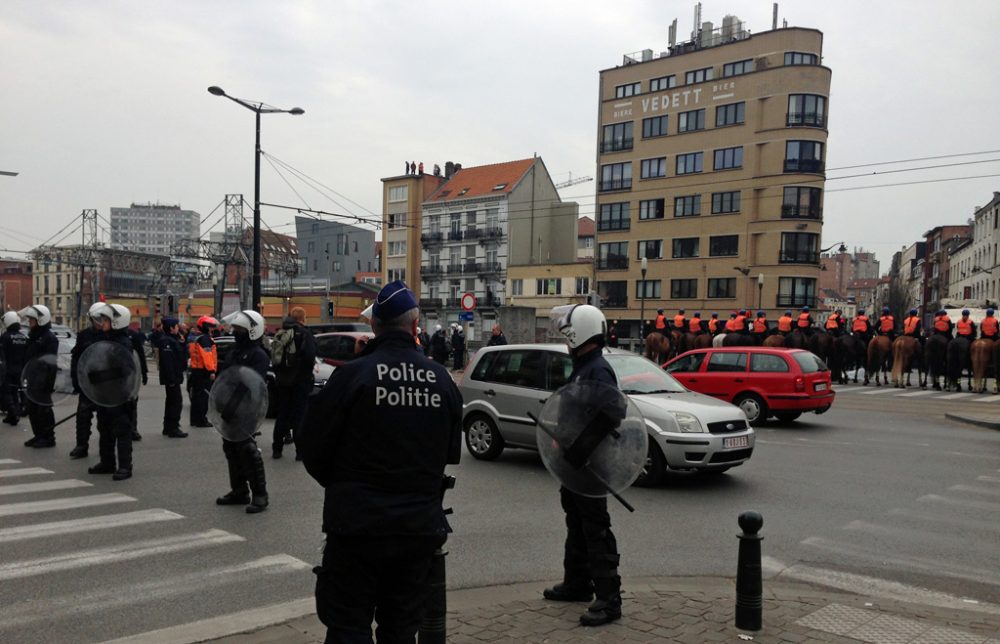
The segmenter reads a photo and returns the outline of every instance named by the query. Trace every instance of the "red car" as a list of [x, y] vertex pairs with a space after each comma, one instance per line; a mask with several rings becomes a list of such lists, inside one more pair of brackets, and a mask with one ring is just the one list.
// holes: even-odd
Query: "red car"
[[804, 350], [748, 346], [700, 349], [687, 352], [663, 364], [663, 368], [689, 389], [735, 404], [743, 410], [751, 424], [758, 424], [772, 416], [783, 422], [795, 421], [803, 412], [823, 413], [831, 407], [835, 397], [831, 384], [831, 373], [823, 361], [812, 353]]

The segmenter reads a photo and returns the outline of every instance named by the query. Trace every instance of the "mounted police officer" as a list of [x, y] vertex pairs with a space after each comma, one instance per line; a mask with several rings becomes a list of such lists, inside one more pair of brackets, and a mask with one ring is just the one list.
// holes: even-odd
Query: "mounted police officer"
[[189, 344], [190, 362], [190, 373], [189, 382], [191, 402], [190, 411], [190, 424], [194, 427], [212, 427], [206, 415], [208, 410], [209, 392], [218, 369], [218, 355], [212, 335], [218, 326], [218, 321], [210, 316], [203, 316], [197, 320], [197, 326], [200, 333], [194, 341]]
[[877, 335], [883, 335], [888, 336], [891, 342], [895, 340], [896, 334], [894, 317], [891, 313], [889, 307], [883, 307], [882, 312], [879, 318], [878, 324], [875, 330]]
[[14, 311], [9, 311], [3, 314], [2, 322], [5, 330], [0, 338], [0, 352], [3, 358], [4, 369], [3, 380], [0, 384], [0, 405], [6, 414], [3, 422], [10, 425], [17, 425], [21, 414], [22, 404], [20, 390], [21, 375], [26, 359], [27, 348], [29, 340], [27, 336], [21, 332], [21, 319], [18, 313]]
[[[112, 474], [112, 479], [118, 481], [131, 478], [133, 474], [132, 443], [135, 428], [131, 421], [130, 406], [132, 401], [128, 400], [114, 407], [101, 406], [97, 407], [97, 427], [99, 435], [99, 462], [87, 470], [91, 474]], [[127, 307], [117, 304], [100, 303], [100, 307], [92, 307], [91, 314], [98, 322], [100, 330], [99, 341], [107, 341], [119, 344], [131, 352], [132, 344], [128, 334], [128, 328], [131, 321], [131, 314]]]
[[181, 391], [186, 363], [186, 355], [183, 350], [179, 334], [179, 322], [176, 318], [166, 317], [162, 321], [162, 330], [155, 348], [158, 355], [159, 380], [165, 391], [165, 398], [162, 434], [170, 438], [186, 438], [188, 434], [179, 429], [183, 403], [183, 399]]
[[783, 315], [779, 317], [777, 328], [778, 333], [783, 336], [787, 336], [792, 331], [794, 322], [790, 310], [786, 310]]
[[317, 568], [316, 600], [318, 616], [327, 627], [327, 642], [370, 642], [373, 615], [377, 623], [376, 635], [379, 642], [413, 642], [423, 613], [433, 552], [442, 545], [450, 529], [442, 508], [441, 493], [445, 464], [458, 463], [461, 449], [462, 398], [447, 369], [415, 350], [414, 336], [419, 314], [415, 297], [402, 281], [393, 281], [380, 290], [374, 305], [372, 323], [375, 336], [360, 356], [336, 369], [324, 389], [312, 397], [305, 426], [305, 468], [324, 489], [323, 530], [327, 537], [321, 567]]
[[104, 311], [105, 302], [96, 302], [90, 308], [87, 315], [92, 325], [81, 330], [77, 335], [76, 342], [71, 351], [71, 376], [74, 390], [78, 395], [77, 411], [75, 420], [76, 428], [76, 445], [70, 453], [71, 460], [88, 457], [89, 443], [93, 419], [97, 411], [97, 407], [80, 389], [77, 369], [80, 357], [87, 348], [101, 339], [100, 321], [96, 314], [100, 311]]
[[858, 309], [851, 328], [852, 333], [861, 340], [866, 348], [871, 339], [872, 331], [871, 322], [864, 309]]
[[[46, 355], [58, 355], [58, 340], [51, 330], [51, 314], [48, 308], [40, 303], [25, 308], [17, 313], [22, 318], [27, 318], [29, 326], [28, 341], [25, 353], [25, 364], [36, 358]], [[30, 400], [26, 400], [24, 406], [34, 436], [25, 442], [25, 446], [39, 448], [55, 447], [55, 436], [54, 432], [55, 420], [52, 407], [40, 405]]]
[[796, 328], [801, 332], [809, 336], [811, 336], [814, 330], [813, 325], [813, 319], [811, 315], [809, 306], [803, 306], [801, 309], [796, 322]]
[[[565, 544], [563, 582], [544, 590], [543, 597], [556, 601], [588, 601], [597, 597], [580, 618], [581, 625], [590, 626], [602, 625], [621, 618], [621, 581], [618, 573], [619, 555], [607, 508], [607, 499], [582, 496], [562, 486], [560, 490], [561, 504], [566, 514], [567, 536]], [[573, 362], [573, 370], [568, 381], [599, 381], [618, 388], [617, 377], [601, 353], [604, 342], [606, 321], [601, 311], [589, 304], [554, 308], [552, 314], [556, 328], [566, 339]]]

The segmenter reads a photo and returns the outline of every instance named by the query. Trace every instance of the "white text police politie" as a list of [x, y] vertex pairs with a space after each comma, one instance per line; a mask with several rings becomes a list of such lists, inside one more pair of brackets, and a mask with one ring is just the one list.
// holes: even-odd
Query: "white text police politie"
[[441, 395], [437, 393], [431, 393], [427, 387], [421, 387], [420, 384], [433, 384], [437, 382], [437, 375], [432, 369], [416, 368], [412, 363], [400, 362], [398, 366], [391, 366], [387, 364], [377, 364], [377, 380], [386, 385], [378, 384], [375, 391], [375, 406], [396, 406], [441, 407]]

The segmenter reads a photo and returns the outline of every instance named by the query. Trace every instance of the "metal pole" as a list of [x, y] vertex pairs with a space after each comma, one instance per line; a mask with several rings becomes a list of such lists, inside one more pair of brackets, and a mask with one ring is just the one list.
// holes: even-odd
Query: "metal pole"
[[260, 230], [261, 223], [260, 214], [260, 159], [261, 155], [260, 134], [261, 112], [259, 107], [255, 110], [256, 122], [255, 171], [253, 230], [253, 259], [252, 296], [251, 309], [260, 312], [261, 308], [261, 276], [260, 253], [261, 249]]

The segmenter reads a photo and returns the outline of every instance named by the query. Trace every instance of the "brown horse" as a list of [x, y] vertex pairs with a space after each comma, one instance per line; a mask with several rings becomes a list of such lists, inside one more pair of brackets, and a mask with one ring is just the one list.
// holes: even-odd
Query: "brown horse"
[[825, 362], [829, 359], [833, 343], [833, 337], [824, 331], [815, 331], [807, 341], [806, 348]]
[[686, 349], [689, 350], [705, 348], [710, 348], [712, 345], [712, 336], [708, 333], [701, 333], [697, 335], [689, 333], [685, 335], [684, 342]]
[[994, 384], [994, 394], [1000, 394], [1000, 341], [994, 341], [993, 352]]
[[644, 343], [644, 356], [657, 364], [661, 364], [671, 356], [671, 341], [668, 336], [654, 330], [646, 336]]
[[772, 347], [779, 348], [785, 346], [785, 336], [778, 334], [774, 334], [767, 337], [763, 342], [763, 346], [768, 347]]
[[[874, 337], [869, 343], [867, 349], [867, 364], [865, 375], [864, 383], [868, 385], [869, 379], [869, 374], [874, 373], [876, 386], [881, 386], [881, 377], [884, 372], [887, 372], [888, 360], [892, 352], [892, 348], [890, 340], [888, 336], [880, 335]], [[886, 384], [889, 384], [889, 379], [886, 375], [885, 380]]]
[[915, 365], [918, 370], [918, 385], [926, 389], [926, 377], [923, 366], [922, 348], [918, 340], [911, 336], [899, 336], [892, 345], [893, 355], [893, 365], [891, 373], [893, 387], [904, 388], [911, 385], [911, 370]]
[[994, 340], [981, 338], [973, 341], [970, 348], [973, 377], [970, 391], [980, 393], [985, 393], [987, 389], [987, 381], [990, 365], [993, 358], [994, 348]]
[[671, 358], [681, 354], [688, 350], [685, 340], [685, 333], [676, 329], [669, 330], [669, 336], [672, 351], [670, 355]]

